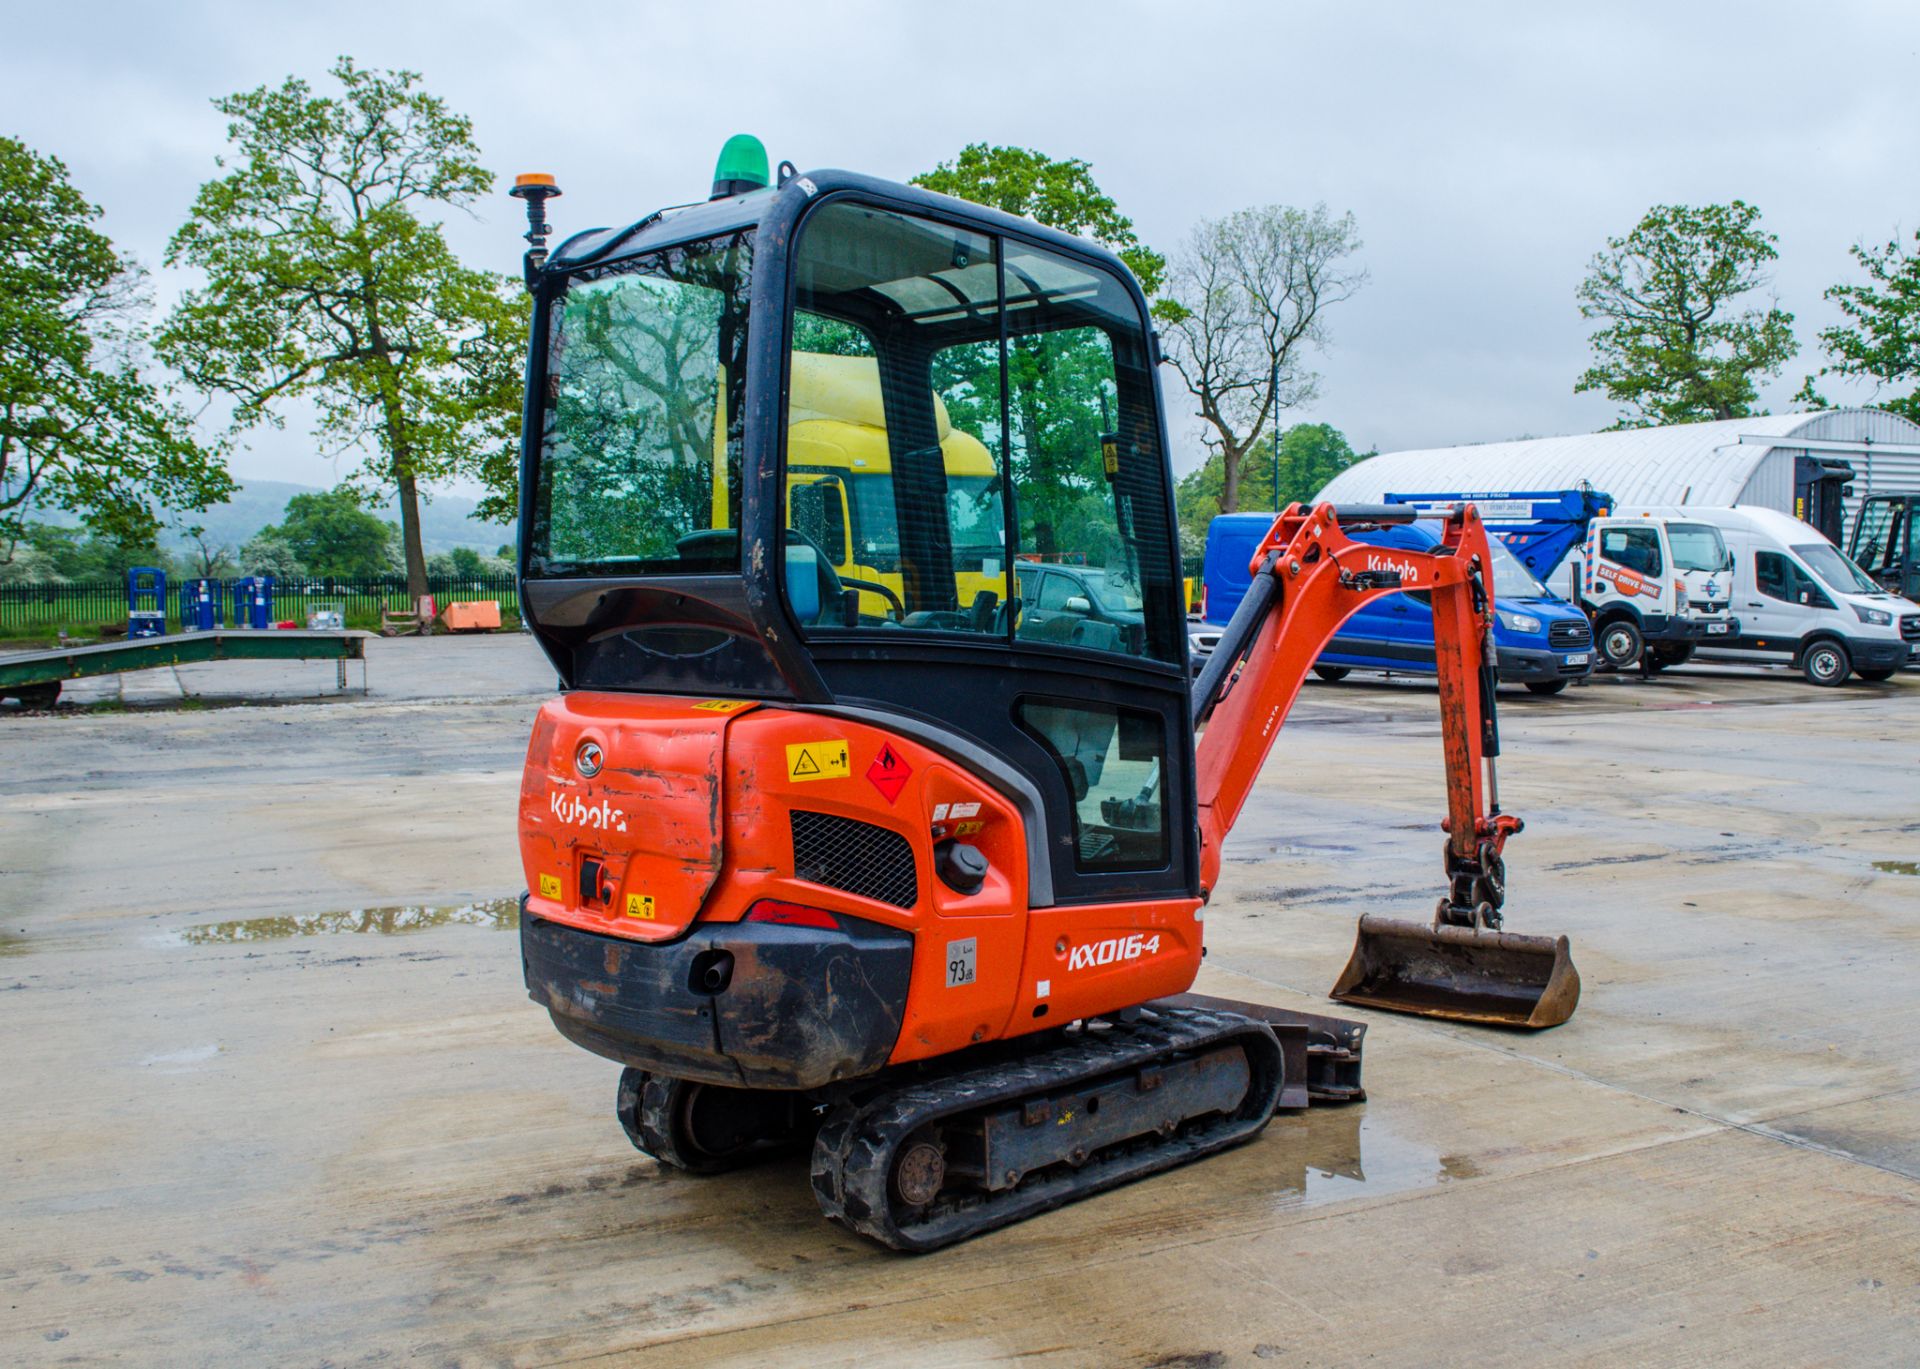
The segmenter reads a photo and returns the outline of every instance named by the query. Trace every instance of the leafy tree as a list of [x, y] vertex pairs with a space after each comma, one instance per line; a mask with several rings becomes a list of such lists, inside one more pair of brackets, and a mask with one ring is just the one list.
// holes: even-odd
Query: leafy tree
[[[1101, 465], [1100, 436], [1110, 425], [1117, 397], [1110, 343], [1098, 329], [1084, 328], [1011, 338], [1007, 360], [1007, 396], [1012, 425], [1006, 444], [1018, 499], [1020, 548], [1046, 554], [1072, 549], [1099, 563], [1114, 552], [1112, 501]], [[1055, 160], [1036, 150], [980, 144], [966, 146], [955, 160], [913, 178], [913, 184], [1030, 219], [1057, 230], [1089, 238], [1119, 255], [1150, 297], [1162, 287], [1166, 259], [1140, 243], [1131, 222], [1094, 181], [1087, 161]], [[935, 359], [936, 383], [955, 426], [974, 434], [999, 431], [998, 348], [990, 344], [950, 349]], [[861, 354], [861, 341], [819, 348]]]
[[[1878, 248], [1857, 244], [1850, 250], [1867, 277], [1866, 282], [1836, 285], [1825, 291], [1825, 298], [1835, 303], [1850, 322], [1821, 329], [1821, 344], [1831, 362], [1819, 372], [1872, 380], [1878, 389], [1920, 383], [1920, 252], [1908, 250], [1897, 238]], [[1875, 397], [1881, 407], [1920, 423], [1920, 385], [1903, 395]], [[1825, 408], [1826, 402], [1814, 389], [1815, 377], [1809, 377], [1796, 398]], [[1915, 244], [1920, 247], [1920, 233], [1915, 233]]]
[[33, 546], [23, 538], [15, 544], [13, 554], [9, 560], [0, 563], [0, 585], [55, 585], [68, 583], [70, 579], [59, 571], [52, 557]]
[[197, 509], [225, 500], [233, 486], [219, 460], [196, 445], [188, 417], [139, 372], [142, 336], [134, 322], [146, 307], [143, 272], [92, 225], [102, 213], [70, 183], [65, 165], [12, 139], [0, 137], [0, 555], [10, 555], [35, 508], [75, 512], [104, 535], [150, 541], [159, 524], [151, 504]]
[[1623, 428], [1742, 417], [1753, 413], [1757, 378], [1775, 376], [1798, 349], [1792, 335], [1793, 316], [1777, 306], [1740, 308], [1742, 300], [1767, 284], [1766, 264], [1776, 259], [1775, 236], [1759, 228], [1760, 210], [1741, 201], [1702, 207], [1654, 205], [1626, 238], [1609, 238], [1577, 292], [1582, 317], [1607, 321], [1590, 339], [1595, 361], [1576, 381], [1575, 392], [1599, 390], [1626, 407], [1614, 426]]
[[295, 495], [289, 498], [281, 524], [262, 529], [248, 547], [255, 550], [263, 538], [284, 543], [308, 574], [330, 578], [360, 580], [392, 572], [397, 529], [366, 510], [357, 491], [344, 487], [330, 491]]
[[308, 572], [295, 549], [276, 527], [269, 526], [256, 534], [243, 546], [239, 554], [239, 567], [246, 575], [271, 576], [280, 581], [304, 579]]
[[487, 571], [486, 561], [475, 548], [459, 546], [445, 552], [437, 553], [428, 560], [431, 574], [439, 577], [466, 580], [476, 579]]
[[132, 566], [154, 566], [173, 573], [179, 566], [158, 544], [152, 533], [139, 532], [122, 536], [103, 534], [83, 528], [30, 523], [21, 526], [13, 561], [30, 563], [35, 573], [13, 576], [15, 582], [43, 579], [58, 582], [93, 582], [117, 580]]
[[1353, 214], [1332, 215], [1323, 204], [1306, 210], [1270, 204], [1241, 210], [1218, 220], [1200, 222], [1175, 256], [1170, 270], [1168, 296], [1153, 307], [1166, 332], [1168, 358], [1179, 372], [1206, 427], [1204, 442], [1221, 464], [1220, 511], [1230, 512], [1242, 506], [1241, 476], [1249, 454], [1281, 411], [1306, 402], [1317, 394], [1318, 377], [1304, 364], [1308, 349], [1328, 343], [1325, 311], [1352, 296], [1366, 282], [1366, 273], [1350, 261], [1362, 246]]
[[[1296, 424], [1285, 430], [1280, 444], [1279, 485], [1276, 496], [1270, 433], [1248, 450], [1239, 494], [1243, 507], [1277, 511], [1292, 503], [1309, 501], [1337, 474], [1373, 453], [1356, 453], [1342, 433], [1330, 424]], [[1189, 554], [1198, 554], [1204, 546], [1207, 526], [1220, 511], [1224, 482], [1224, 459], [1216, 452], [1200, 467], [1179, 480], [1176, 490], [1183, 547]]]
[[1092, 177], [1090, 163], [1079, 159], [1056, 160], [1036, 150], [975, 143], [963, 148], [959, 156], [911, 179], [911, 184], [1024, 217], [1057, 230], [1089, 238], [1117, 254], [1137, 278], [1144, 293], [1152, 298], [1161, 287], [1166, 265], [1164, 257], [1139, 243], [1130, 219], [1119, 212], [1116, 202], [1102, 191]]
[[320, 435], [345, 445], [370, 444], [373, 452], [357, 478], [395, 492], [410, 593], [424, 593], [426, 569], [418, 516], [422, 487], [457, 473], [472, 473], [495, 491], [487, 516], [513, 503], [511, 451], [518, 429], [528, 301], [502, 277], [462, 266], [426, 212], [468, 206], [492, 187], [494, 176], [480, 165], [470, 122], [422, 89], [418, 73], [362, 70], [344, 56], [331, 68], [339, 93], [322, 95], [299, 78], [218, 100], [236, 155], [228, 173], [201, 186], [189, 218], [169, 243], [168, 263], [200, 268], [207, 282], [182, 297], [160, 337], [161, 353], [193, 382], [235, 397], [235, 428], [281, 422], [284, 402], [305, 396], [318, 407]]
[[204, 526], [194, 525], [182, 529], [184, 537], [192, 546], [187, 568], [196, 578], [225, 578], [235, 573], [234, 553], [231, 545], [210, 540]]

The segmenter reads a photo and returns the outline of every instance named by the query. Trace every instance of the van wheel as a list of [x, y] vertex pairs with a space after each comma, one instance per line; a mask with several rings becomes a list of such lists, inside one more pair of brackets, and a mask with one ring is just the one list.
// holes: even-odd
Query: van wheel
[[1623, 670], [1629, 668], [1640, 658], [1643, 648], [1643, 639], [1638, 627], [1631, 619], [1612, 620], [1600, 629], [1597, 645], [1603, 663], [1612, 670]]
[[1313, 673], [1321, 679], [1328, 682], [1336, 682], [1342, 680], [1350, 674], [1350, 668], [1334, 666], [1313, 666]]
[[1889, 680], [1896, 674], [1896, 667], [1880, 667], [1878, 668], [1857, 668], [1854, 673], [1861, 679], [1870, 682], [1881, 683]]
[[1840, 643], [1829, 640], [1821, 640], [1808, 647], [1802, 656], [1801, 669], [1806, 680], [1813, 684], [1823, 686], [1836, 686], [1842, 684], [1852, 672], [1849, 653]]
[[1656, 672], [1660, 670], [1684, 664], [1691, 659], [1695, 646], [1691, 643], [1669, 643], [1655, 646], [1647, 649], [1645, 662]]
[[1559, 694], [1567, 688], [1568, 681], [1563, 680], [1543, 681], [1526, 682], [1525, 687], [1529, 693], [1541, 696], [1550, 696]]

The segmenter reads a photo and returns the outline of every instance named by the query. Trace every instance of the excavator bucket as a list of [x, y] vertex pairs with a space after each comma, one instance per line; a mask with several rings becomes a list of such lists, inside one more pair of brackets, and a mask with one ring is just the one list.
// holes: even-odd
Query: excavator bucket
[[1334, 1000], [1422, 1016], [1531, 1029], [1554, 1027], [1570, 1018], [1579, 1000], [1580, 984], [1566, 937], [1533, 936], [1443, 924], [1429, 925], [1363, 914], [1351, 959], [1330, 994]]

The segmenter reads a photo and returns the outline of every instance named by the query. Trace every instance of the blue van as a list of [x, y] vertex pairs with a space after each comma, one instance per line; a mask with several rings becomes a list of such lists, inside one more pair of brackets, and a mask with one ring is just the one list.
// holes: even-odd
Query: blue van
[[[1551, 695], [1591, 673], [1593, 666], [1591, 626], [1583, 613], [1552, 593], [1495, 538], [1489, 538], [1493, 561], [1499, 681], [1523, 685], [1534, 694]], [[1400, 593], [1374, 599], [1348, 619], [1315, 664], [1315, 673], [1326, 680], [1339, 680], [1355, 669], [1431, 674], [1436, 670], [1431, 612], [1418, 593]], [[1236, 513], [1217, 516], [1209, 526], [1203, 569], [1203, 616], [1209, 624], [1225, 625], [1246, 593], [1251, 577], [1249, 563], [1276, 516], [1270, 513]], [[1431, 521], [1359, 531], [1355, 540], [1387, 549], [1426, 550], [1440, 543]]]

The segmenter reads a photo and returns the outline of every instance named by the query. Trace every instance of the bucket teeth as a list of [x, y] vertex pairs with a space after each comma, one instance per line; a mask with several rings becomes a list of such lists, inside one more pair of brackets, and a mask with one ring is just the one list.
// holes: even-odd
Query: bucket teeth
[[1565, 936], [1545, 937], [1446, 925], [1430, 925], [1367, 915], [1360, 917], [1353, 954], [1329, 996], [1339, 1001], [1428, 1017], [1531, 1029], [1555, 1027], [1569, 1019], [1578, 1003], [1581, 983]]

